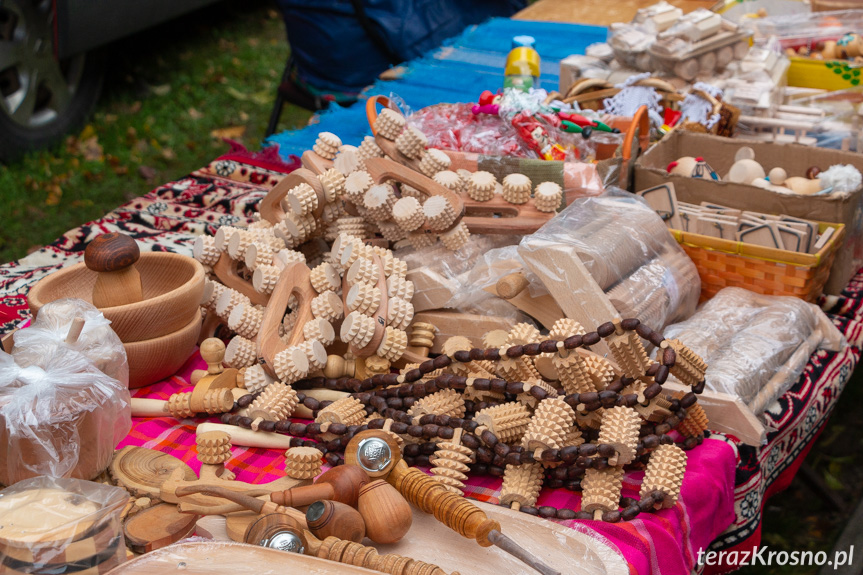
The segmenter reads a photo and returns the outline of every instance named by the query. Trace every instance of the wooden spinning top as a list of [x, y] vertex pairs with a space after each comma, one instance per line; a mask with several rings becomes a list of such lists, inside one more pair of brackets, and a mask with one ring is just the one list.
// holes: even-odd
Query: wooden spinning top
[[140, 275], [134, 265], [140, 257], [140, 250], [135, 240], [126, 235], [114, 232], [98, 236], [88, 244], [85, 250], [84, 259], [87, 268], [98, 273], [92, 295], [92, 302], [98, 308], [106, 308], [139, 302], [143, 300], [143, 293]]
[[320, 450], [312, 447], [295, 447], [285, 451], [285, 469], [286, 475], [292, 478], [301, 480], [308, 479], [312, 479], [319, 474], [323, 463], [323, 455]]

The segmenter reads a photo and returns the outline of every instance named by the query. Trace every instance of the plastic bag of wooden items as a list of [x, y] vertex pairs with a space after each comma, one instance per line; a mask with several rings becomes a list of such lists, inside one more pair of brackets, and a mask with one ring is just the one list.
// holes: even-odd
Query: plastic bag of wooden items
[[122, 529], [122, 512], [129, 499], [128, 493], [122, 489], [108, 485], [75, 479], [35, 477], [0, 491], [0, 572], [19, 573], [106, 573], [126, 560], [126, 549]]
[[411, 302], [416, 312], [434, 309], [449, 308], [468, 313], [482, 313], [510, 318], [514, 324], [524, 321], [524, 317], [514, 307], [483, 291], [473, 283], [472, 270], [485, 253], [502, 246], [515, 246], [518, 242], [521, 236], [501, 235], [471, 235], [466, 245], [454, 252], [439, 244], [419, 249], [411, 248], [398, 249], [395, 253], [396, 257], [405, 261], [408, 265], [407, 279], [413, 282], [415, 289]]
[[34, 365], [42, 366], [57, 347], [68, 347], [81, 353], [101, 371], [110, 377], [117, 380], [124, 386], [128, 386], [129, 371], [125, 350], [120, 339], [110, 326], [110, 322], [95, 306], [81, 299], [69, 298], [53, 301], [43, 306], [31, 326], [15, 333], [12, 353], [17, 364], [23, 367]]
[[130, 394], [126, 385], [100, 371], [82, 353], [58, 344], [38, 365], [20, 366], [11, 355], [0, 353], [0, 446], [0, 483], [8, 485], [39, 475], [93, 479], [108, 467], [116, 446], [131, 428]]
[[663, 326], [690, 316], [696, 309], [700, 292], [700, 280], [696, 268], [668, 231], [661, 218], [639, 198], [617, 189], [612, 189], [600, 198], [579, 198], [535, 233], [524, 237], [519, 245], [518, 252], [529, 270], [539, 278], [567, 316], [577, 320], [587, 329], [593, 329], [610, 315], [638, 318], [647, 325]]
[[706, 389], [739, 397], [758, 416], [774, 401], [796, 382], [813, 352], [818, 348], [838, 351], [844, 343], [844, 338], [819, 307], [794, 297], [760, 295], [741, 288], [725, 288], [699, 309], [697, 313], [687, 320], [667, 327], [664, 332], [667, 338], [681, 340], [710, 365], [706, 378]]

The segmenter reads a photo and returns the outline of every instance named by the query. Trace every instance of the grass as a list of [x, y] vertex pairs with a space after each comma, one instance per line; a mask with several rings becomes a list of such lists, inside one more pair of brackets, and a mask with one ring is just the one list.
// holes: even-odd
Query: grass
[[[203, 166], [228, 149], [219, 136], [238, 140], [251, 149], [259, 148], [289, 49], [281, 16], [264, 0], [244, 2], [222, 2], [108, 46], [107, 72], [103, 93], [92, 118], [80, 133], [71, 135], [59, 148], [33, 153], [10, 165], [0, 165], [0, 187], [5, 207], [0, 239], [0, 263], [15, 260], [61, 236], [65, 231], [95, 219], [132, 198], [145, 194], [157, 185], [178, 178]], [[286, 104], [279, 129], [303, 127], [311, 114], [304, 110]]]

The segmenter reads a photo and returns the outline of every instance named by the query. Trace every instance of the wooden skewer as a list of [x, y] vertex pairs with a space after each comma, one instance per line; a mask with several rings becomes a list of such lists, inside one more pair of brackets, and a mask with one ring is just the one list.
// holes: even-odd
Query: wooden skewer
[[77, 342], [85, 324], [85, 320], [80, 317], [75, 317], [72, 323], [69, 331], [65, 339], [65, 343], [70, 344]]

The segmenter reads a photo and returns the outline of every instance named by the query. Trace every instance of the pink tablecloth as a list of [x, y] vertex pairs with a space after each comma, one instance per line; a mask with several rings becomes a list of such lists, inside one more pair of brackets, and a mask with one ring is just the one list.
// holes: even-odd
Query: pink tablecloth
[[[699, 549], [704, 549], [734, 520], [734, 475], [737, 456], [736, 449], [731, 443], [718, 439], [706, 439], [704, 444], [688, 452], [689, 457], [680, 500], [674, 508], [654, 513], [644, 513], [633, 521], [614, 524], [592, 521], [560, 521], [565, 525], [581, 524], [579, 531], [586, 532], [595, 531], [622, 554], [632, 573], [673, 575], [690, 573], [695, 563]], [[198, 420], [187, 420], [182, 423], [168, 417], [158, 418], [133, 418], [133, 429], [119, 447], [137, 445], [169, 453], [184, 461], [197, 472], [201, 466], [196, 458], [194, 432]], [[233, 458], [225, 465], [242, 481], [253, 483], [269, 482], [285, 475], [283, 451], [238, 447], [232, 448]], [[192, 370], [207, 367], [196, 353], [177, 375], [168, 380], [135, 391], [133, 396], [166, 399], [173, 393], [192, 389], [188, 382]], [[501, 483], [500, 478], [475, 476], [467, 482], [466, 497], [497, 504]], [[537, 504], [579, 510], [580, 494], [562, 489], [552, 490], [544, 489]], [[626, 476], [623, 496], [637, 497], [643, 472], [632, 472]]]

